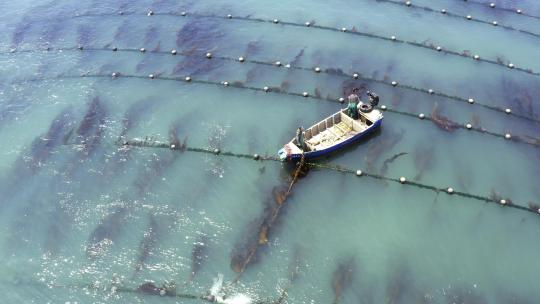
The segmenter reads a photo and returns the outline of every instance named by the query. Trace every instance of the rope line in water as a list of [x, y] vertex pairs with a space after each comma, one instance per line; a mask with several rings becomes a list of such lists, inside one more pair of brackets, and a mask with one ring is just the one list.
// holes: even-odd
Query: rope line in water
[[489, 25], [493, 27], [499, 27], [503, 29], [519, 32], [536, 38], [540, 38], [540, 34], [536, 33], [526, 30], [516, 28], [510, 25], [501, 24], [496, 21], [488, 21], [476, 18], [470, 15], [463, 16], [458, 14], [453, 13], [446, 10], [436, 10], [430, 7], [423, 6], [414, 4], [410, 1], [383, 0], [374, 0], [380, 2], [403, 6], [426, 11], [438, 13], [444, 15], [451, 17], [469, 21], [473, 21], [478, 23], [485, 24]]
[[540, 16], [533, 15], [526, 12], [516, 7], [517, 8], [505, 7], [501, 7], [497, 5], [493, 6], [491, 5], [496, 3], [492, 2], [488, 2], [469, 0], [462, 0], [460, 1], [470, 3], [472, 4], [491, 8], [491, 9], [504, 11], [509, 12], [511, 12], [519, 15], [536, 19], [540, 19]]
[[[248, 250], [248, 256], [244, 260], [233, 283], [238, 282], [250, 263], [256, 255], [261, 245], [268, 243], [268, 236], [276, 221], [279, 216], [283, 206], [287, 203], [287, 199], [290, 195], [293, 187], [298, 180], [300, 172], [304, 168], [305, 160], [304, 154], [302, 152], [302, 157], [295, 170], [291, 181], [286, 192], [284, 194], [280, 199], [280, 201], [277, 205], [272, 211], [271, 217], [267, 219], [268, 221], [263, 224], [257, 233], [258, 242], [254, 243]], [[242, 157], [247, 155], [238, 154], [233, 155], [228, 156]], [[278, 161], [277, 159], [273, 159], [266, 157], [265, 160], [269, 160]], [[260, 158], [260, 156], [252, 158], [256, 160]]]
[[[217, 302], [207, 295], [199, 295], [183, 292], [181, 293], [176, 291], [176, 289], [169, 288], [165, 286], [159, 287], [152, 284], [154, 288], [149, 291], [144, 291], [137, 288], [121, 286], [113, 279], [108, 286], [84, 283], [62, 284], [43, 283], [34, 280], [22, 279], [18, 278], [15, 282], [3, 282], [16, 286], [25, 286], [38, 287], [50, 289], [64, 289], [99, 292], [104, 294], [113, 293], [121, 294], [119, 293], [135, 294], [141, 296], [154, 296], [166, 298], [188, 299], [195, 300], [200, 300], [213, 303]], [[249, 303], [257, 304], [274, 303], [274, 301], [269, 299], [264, 300], [256, 300]], [[142, 284], [139, 288], [143, 286]]]
[[[262, 88], [246, 86], [241, 83], [216, 82], [216, 81], [194, 79], [188, 76], [184, 77], [175, 77], [159, 76], [151, 74], [148, 76], [113, 73], [117, 75], [99, 74], [63, 75], [52, 77], [42, 77], [30, 78], [19, 82], [24, 83], [36, 81], [40, 81], [83, 78], [97, 78], [106, 79], [125, 78], [138, 79], [161, 80], [203, 84], [247, 90], [300, 97], [307, 99], [332, 102], [337, 103], [341, 101], [337, 98], [327, 98], [308, 94], [307, 92], [300, 93], [283, 91], [278, 88], [274, 88], [266, 87]], [[506, 141], [526, 144], [535, 147], [540, 147], [540, 140], [535, 138], [527, 138], [524, 136], [517, 136], [510, 133], [503, 134], [489, 131], [481, 127], [471, 125], [471, 123], [461, 124], [453, 122], [446, 122], [448, 125], [444, 125], [445, 122], [439, 122], [439, 119], [433, 116], [427, 116], [422, 113], [418, 114], [392, 109], [382, 104], [379, 109], [390, 113], [425, 121], [430, 121], [437, 125], [441, 123], [443, 124], [441, 128], [448, 128], [449, 130], [460, 129], [470, 131], [475, 133], [488, 135], [506, 140]]]
[[[354, 35], [397, 43], [407, 44], [412, 46], [434, 51], [440, 53], [471, 59], [475, 61], [489, 63], [497, 66], [504, 67], [508, 70], [523, 72], [531, 75], [540, 76], [540, 72], [536, 72], [531, 69], [518, 67], [511, 62], [506, 63], [501, 60], [491, 60], [482, 58], [477, 55], [471, 55], [466, 52], [461, 52], [449, 50], [442, 47], [431, 44], [426, 44], [413, 41], [402, 40], [394, 36], [387, 37], [382, 35], [365, 32], [360, 31], [356, 29], [350, 29], [344, 28], [340, 29], [327, 26], [308, 23], [303, 24], [287, 21], [282, 21], [278, 19], [268, 20], [253, 17], [223, 16], [211, 14], [193, 13], [189, 13], [184, 12], [180, 13], [169, 12], [167, 13], [153, 13], [152, 15], [162, 16], [183, 17], [204, 18], [225, 19], [252, 22], [267, 23], [272, 23], [280, 25], [318, 29]], [[94, 14], [90, 13], [74, 15], [75, 18], [86, 17], [127, 16], [147, 16], [148, 14], [133, 12], [121, 12], [119, 13], [108, 13]]]
[[[448, 193], [448, 195], [454, 195], [488, 203], [492, 203], [536, 214], [540, 213], [540, 209], [536, 209], [513, 203], [511, 199], [507, 198], [491, 197], [475, 194], [457, 191], [450, 187], [446, 188], [412, 181], [408, 181], [403, 177], [395, 178], [373, 173], [366, 172], [345, 167], [329, 163], [323, 163], [305, 162], [305, 165], [310, 167], [340, 172], [361, 177], [365, 176], [374, 179], [392, 182], [423, 189], [430, 190], [437, 193], [442, 192]], [[120, 144], [122, 145], [151, 148], [160, 148], [210, 154], [247, 159], [251, 159], [255, 161], [266, 161], [281, 162], [277, 157], [265, 155], [238, 153], [193, 147], [186, 147], [183, 149], [171, 148], [171, 144], [165, 142], [155, 141], [151, 141], [136, 139], [131, 139]]]
[[[323, 69], [319, 67], [312, 68], [303, 66], [294, 66], [288, 65], [287, 68], [297, 70], [312, 71], [338, 77], [357, 79], [373, 82], [393, 87], [397, 87], [430, 95], [438, 96], [450, 100], [456, 101], [474, 106], [478, 106], [486, 109], [507, 115], [512, 115], [518, 118], [537, 123], [540, 123], [540, 119], [512, 112], [510, 108], [504, 108], [487, 104], [481, 102], [477, 102], [474, 98], [469, 97], [467, 98], [429, 89], [418, 87], [408, 84], [404, 84], [400, 82], [381, 79], [364, 75], [357, 73], [350, 74], [342, 72], [340, 68], [334, 68], [330, 67]], [[46, 52], [55, 51], [59, 52], [72, 51], [123, 52], [129, 52], [147, 53], [165, 55], [175, 55], [189, 57], [203, 56], [203, 54], [185, 53], [174, 50], [170, 52], [165, 51], [149, 50], [144, 49], [145, 51], [141, 52], [141, 49], [127, 48], [101, 48], [93, 47], [79, 46], [78, 47], [48, 48], [44, 50], [13, 50], [1, 52], [0, 54], [29, 53]], [[217, 56], [212, 53], [212, 58], [240, 63], [244, 62], [253, 64], [271, 66], [279, 68], [283, 65], [276, 65], [276, 62], [269, 62], [257, 60], [251, 60], [244, 57], [235, 58], [226, 56]]]

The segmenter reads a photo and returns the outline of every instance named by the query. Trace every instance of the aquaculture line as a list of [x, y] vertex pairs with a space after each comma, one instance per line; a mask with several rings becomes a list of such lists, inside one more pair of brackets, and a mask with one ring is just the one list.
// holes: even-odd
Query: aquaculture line
[[[212, 303], [216, 303], [215, 299], [209, 295], [199, 295], [190, 293], [180, 292], [177, 291], [176, 285], [170, 284], [170, 286], [166, 283], [161, 287], [156, 286], [153, 282], [146, 282], [135, 288], [134, 287], [122, 286], [114, 277], [109, 286], [99, 285], [86, 283], [72, 284], [56, 284], [44, 283], [33, 280], [23, 279], [17, 279], [16, 283], [12, 282], [5, 282], [8, 284], [14, 284], [17, 286], [26, 286], [39, 287], [49, 289], [65, 289], [98, 292], [105, 294], [114, 293], [120, 294], [124, 293], [145, 296], [154, 296], [172, 298], [191, 300], [200, 300]], [[275, 303], [274, 300], [269, 299], [265, 300], [253, 300], [249, 303], [256, 304]]]
[[126, 16], [152, 16], [156, 15], [161, 16], [204, 18], [226, 19], [251, 22], [268, 23], [272, 23], [278, 25], [311, 28], [336, 32], [382, 40], [397, 43], [401, 43], [450, 55], [464, 58], [468, 58], [476, 61], [488, 63], [498, 66], [504, 67], [511, 70], [518, 71], [537, 76], [540, 76], [540, 72], [536, 72], [531, 69], [518, 67], [510, 62], [504, 62], [495, 60], [485, 59], [476, 54], [471, 55], [467, 52], [461, 52], [445, 49], [444, 47], [431, 44], [421, 43], [413, 41], [402, 40], [395, 36], [389, 37], [371, 33], [359, 31], [355, 28], [336, 28], [328, 26], [318, 25], [312, 22], [300, 23], [285, 21], [278, 19], [269, 20], [251, 17], [244, 17], [228, 15], [224, 16], [211, 14], [193, 13], [182, 12], [180, 13], [171, 12], [163, 13], [157, 13], [150, 11], [148, 13], [126, 12], [93, 14], [91, 13], [74, 15], [75, 18], [86, 17]]
[[533, 15], [526, 12], [518, 8], [501, 7], [493, 2], [486, 2], [470, 0], [460, 0], [458, 1], [467, 2], [476, 5], [484, 6], [485, 7], [489, 7], [495, 10], [499, 10], [509, 12], [515, 13], [522, 16], [538, 19], [540, 19], [540, 16]]
[[[450, 195], [454, 195], [488, 203], [493, 203], [510, 208], [514, 208], [520, 210], [538, 214], [540, 213], [540, 207], [533, 203], [527, 207], [513, 203], [511, 199], [507, 198], [503, 198], [498, 195], [485, 196], [458, 191], [455, 190], [451, 187], [440, 187], [407, 180], [406, 177], [395, 178], [367, 172], [361, 170], [349, 168], [329, 163], [322, 163], [306, 162], [302, 164], [309, 167], [324, 170], [330, 170], [352, 175], [359, 177], [365, 177], [397, 183], [404, 185], [432, 191], [437, 193], [444, 192]], [[169, 143], [151, 140], [147, 140], [134, 138], [120, 143], [120, 145], [129, 146], [155, 148], [161, 148], [175, 150], [181, 152], [185, 151], [225, 156], [238, 158], [249, 159], [256, 161], [266, 161], [281, 162], [278, 157], [265, 155], [237, 153], [228, 151], [222, 151], [218, 149], [211, 149], [185, 146], [181, 147], [177, 147]], [[291, 185], [296, 181], [296, 175]]]
[[[175, 77], [159, 76], [152, 74], [147, 76], [123, 74], [118, 72], [114, 72], [111, 74], [89, 74], [91, 73], [76, 75], [62, 75], [51, 77], [39, 77], [26, 79], [18, 82], [23, 83], [37, 81], [69, 79], [86, 78], [113, 79], [123, 78], [136, 79], [142, 79], [172, 81], [210, 85], [263, 92], [301, 97], [307, 99], [325, 101], [337, 103], [343, 102], [342, 98], [323, 97], [310, 94], [306, 92], [299, 93], [295, 92], [286, 92], [277, 87], [266, 87], [260, 88], [247, 86], [241, 83], [237, 82], [230, 83], [226, 81], [219, 82], [207, 80], [197, 80], [189, 76], [183, 77]], [[429, 116], [422, 113], [416, 114], [389, 108], [385, 105], [381, 105], [379, 109], [390, 113], [432, 122], [441, 129], [449, 132], [457, 129], [461, 129], [480, 134], [488, 135], [504, 139], [510, 142], [522, 143], [536, 147], [540, 147], [540, 139], [514, 135], [510, 133], [503, 134], [489, 131], [481, 127], [472, 125], [471, 123], [461, 124], [454, 122], [439, 114], [433, 113]]]
[[414, 4], [410, 1], [383, 0], [382, 0], [376, 0], [374, 1], [393, 4], [412, 8], [419, 9], [430, 12], [439, 12], [443, 15], [451, 17], [458, 18], [464, 20], [473, 21], [478, 23], [490, 25], [495, 27], [499, 27], [504, 29], [509, 30], [515, 31], [538, 38], [540, 38], [540, 34], [521, 29], [517, 29], [510, 25], [505, 25], [501, 24], [496, 21], [488, 21], [480, 19], [475, 18], [471, 15], [464, 16], [457, 14], [446, 11], [448, 10], [442, 9], [439, 11], [429, 7], [417, 5]]
[[[417, 87], [399, 82], [376, 78], [357, 73], [350, 74], [342, 71], [340, 68], [329, 67], [325, 68], [317, 67], [308, 67], [288, 64], [287, 68], [296, 70], [311, 71], [318, 73], [326, 74], [337, 77], [358, 79], [370, 82], [374, 82], [388, 86], [397, 87], [430, 95], [437, 96], [475, 106], [479, 106], [486, 109], [507, 115], [512, 115], [518, 118], [527, 120], [536, 123], [540, 123], [540, 119], [512, 112], [511, 108], [504, 108], [482, 103], [475, 100], [475, 98], [452, 95], [429, 88], [429, 89]], [[148, 50], [145, 48], [136, 49], [132, 48], [119, 48], [115, 47], [109, 48], [99, 48], [80, 45], [76, 47], [53, 48], [49, 47], [44, 50], [14, 50], [0, 52], [0, 54], [31, 53], [44, 52], [51, 52], [55, 51], [59, 52], [74, 51], [115, 52], [132, 52], [147, 53], [163, 55], [176, 55], [188, 57], [199, 56], [205, 56], [209, 59], [215, 58], [215, 59], [242, 63], [246, 63], [278, 67], [283, 67], [283, 64], [279, 61], [272, 62], [256, 60], [251, 60], [243, 56], [237, 58], [225, 56], [221, 56], [210, 53], [200, 54], [190, 52], [188, 53], [179, 52], [174, 49], [169, 52], [168, 51]]]

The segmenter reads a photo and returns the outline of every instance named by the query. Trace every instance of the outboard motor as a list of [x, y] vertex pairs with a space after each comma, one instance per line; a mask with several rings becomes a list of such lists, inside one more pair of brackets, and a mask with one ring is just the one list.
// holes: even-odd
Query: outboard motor
[[369, 102], [372, 107], [376, 107], [378, 105], [379, 101], [379, 96], [376, 94], [370, 91], [367, 91], [368, 99], [369, 97]]

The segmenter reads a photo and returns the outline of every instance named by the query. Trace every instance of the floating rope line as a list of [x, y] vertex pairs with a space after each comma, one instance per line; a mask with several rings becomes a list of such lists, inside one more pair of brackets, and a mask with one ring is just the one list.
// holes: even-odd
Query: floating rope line
[[[331, 67], [323, 69], [319, 67], [314, 68], [301, 66], [294, 66], [288, 65], [289, 69], [308, 71], [312, 71], [337, 77], [350, 78], [373, 82], [388, 86], [397, 87], [430, 95], [438, 96], [443, 98], [481, 107], [493, 111], [507, 115], [511, 114], [517, 118], [526, 120], [540, 124], [540, 119], [512, 112], [510, 108], [504, 108], [491, 105], [476, 101], [474, 98], [451, 95], [447, 93], [441, 92], [431, 89], [421, 88], [408, 84], [398, 83], [393, 81], [366, 76], [359, 73], [349, 74], [341, 71], [341, 69]], [[163, 51], [152, 50], [141, 52], [141, 49], [127, 48], [120, 49], [116, 47], [106, 48], [88, 47], [80, 45], [76, 47], [54, 48], [49, 47], [43, 50], [20, 50], [0, 51], [0, 54], [29, 53], [46, 52], [58, 51], [56, 52], [75, 51], [116, 52], [135, 52], [143, 54], [175, 55], [187, 57], [194, 57], [203, 55], [190, 52], [186, 53], [180, 52], [174, 49], [169, 52]], [[274, 62], [268, 62], [256, 60], [252, 60], [241, 57], [236, 58], [224, 56], [217, 56], [212, 54], [211, 58], [240, 63], [247, 63], [270, 66], [279, 68], [283, 65], [278, 65]]]
[[[90, 291], [106, 294], [121, 294], [119, 293], [135, 294], [139, 296], [155, 296], [167, 298], [187, 299], [196, 300], [200, 300], [213, 303], [216, 303], [216, 299], [210, 295], [199, 295], [188, 293], [180, 293], [176, 291], [176, 286], [168, 287], [165, 282], [164, 287], [158, 287], [153, 284], [155, 283], [147, 282], [141, 285], [137, 288], [121, 286], [120, 283], [113, 280], [108, 286], [104, 286], [101, 284], [76, 283], [72, 284], [59, 284], [43, 283], [33, 280], [24, 279], [26, 280], [17, 279], [17, 282], [5, 282], [5, 283], [17, 286], [25, 286], [40, 287], [50, 289], [64, 289]], [[268, 299], [266, 300], [255, 300], [249, 303], [257, 304], [274, 303], [273, 300]]]
[[509, 12], [514, 13], [519, 15], [536, 19], [540, 19], [540, 16], [532, 15], [518, 8], [501, 7], [497, 5], [493, 2], [486, 2], [470, 0], [463, 0], [463, 2], [467, 2], [476, 5], [478, 5], [491, 8], [495, 10], [497, 10]]
[[[234, 16], [230, 15], [224, 16], [209, 14], [193, 13], [189, 13], [184, 12], [180, 13], [169, 12], [167, 13], [155, 13], [151, 15], [164, 16], [181, 17], [204, 18], [225, 19], [251, 22], [279, 24], [279, 25], [319, 29], [324, 30], [354, 35], [397, 43], [405, 44], [445, 54], [471, 59], [475, 61], [487, 63], [506, 68], [510, 70], [523, 72], [531, 75], [540, 76], [540, 72], [536, 72], [531, 69], [518, 67], [511, 62], [506, 63], [500, 60], [491, 60], [482, 58], [477, 55], [471, 55], [466, 52], [461, 52], [449, 50], [439, 46], [412, 41], [402, 40], [393, 35], [389, 37], [371, 33], [359, 31], [356, 29], [336, 28], [314, 24], [308, 22], [304, 24], [286, 21], [282, 21], [278, 19], [268, 20], [259, 18]], [[94, 14], [90, 13], [74, 15], [75, 18], [86, 17], [127, 16], [148, 16], [144, 13], [130, 12], [118, 12], [120, 13], [100, 14]]]
[[[112, 79], [121, 78], [142, 79], [155, 80], [174, 81], [188, 83], [194, 83], [210, 85], [262, 92], [301, 97], [309, 100], [326, 101], [336, 103], [342, 102], [339, 98], [323, 97], [312, 95], [306, 92], [301, 93], [291, 92], [287, 92], [275, 87], [266, 87], [260, 88], [247, 86], [241, 83], [230, 83], [226, 81], [220, 82], [205, 80], [197, 80], [189, 76], [183, 77], [170, 77], [151, 74], [147, 76], [123, 74], [115, 72], [112, 75], [102, 74], [61, 75], [53, 77], [39, 77], [26, 79], [17, 83], [23, 83], [39, 81], [85, 78], [91, 78]], [[474, 126], [470, 123], [461, 124], [436, 117], [435, 115], [427, 116], [422, 113], [418, 114], [392, 109], [382, 104], [379, 109], [390, 113], [432, 122], [441, 128], [448, 131], [452, 131], [456, 129], [460, 129], [504, 139], [510, 142], [522, 143], [536, 147], [540, 147], [540, 140], [532, 137], [514, 135], [507, 133], [503, 134], [489, 131], [479, 126]]]
[[[408, 181], [405, 177], [395, 178], [382, 175], [349, 168], [329, 163], [320, 163], [306, 162], [301, 165], [305, 165], [311, 168], [315, 168], [340, 172], [361, 177], [364, 176], [374, 179], [392, 182], [432, 191], [437, 193], [444, 192], [450, 195], [454, 195], [488, 203], [495, 203], [504, 206], [532, 213], [539, 214], [540, 210], [536, 205], [532, 204], [528, 207], [513, 203], [511, 199], [499, 197], [498, 195], [486, 196], [457, 191], [450, 187], [440, 187], [412, 181]], [[219, 155], [238, 158], [249, 159], [256, 161], [266, 161], [281, 162], [278, 157], [263, 155], [238, 153], [223, 151], [216, 151], [209, 149], [193, 147], [186, 147], [180, 151], [183, 151]], [[151, 140], [144, 140], [135, 138], [122, 143], [122, 145], [149, 148], [163, 148], [175, 150], [180, 150], [173, 147], [169, 143]], [[295, 175], [297, 179], [298, 170]]]
[[449, 12], [445, 9], [438, 11], [430, 7], [422, 6], [413, 4], [411, 1], [382, 0], [381, 0], [376, 0], [374, 1], [393, 4], [412, 8], [416, 9], [420, 9], [425, 11], [439, 13], [447, 16], [475, 22], [505, 29], [519, 32], [533, 37], [540, 38], [540, 34], [521, 29], [517, 29], [510, 25], [505, 25], [501, 24], [496, 21], [488, 21], [480, 19], [474, 18], [470, 15], [464, 16], [457, 14]]

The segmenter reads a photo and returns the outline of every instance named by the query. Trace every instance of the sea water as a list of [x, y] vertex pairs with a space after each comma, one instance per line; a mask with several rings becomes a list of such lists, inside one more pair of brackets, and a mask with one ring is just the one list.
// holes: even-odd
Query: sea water
[[[502, 197], [527, 208], [540, 202], [539, 145], [503, 139], [505, 133], [534, 142], [539, 136], [540, 76], [472, 59], [472, 55], [539, 72], [539, 37], [465, 19], [464, 15], [540, 34], [540, 19], [455, 0], [412, 1], [414, 5], [431, 7], [434, 11], [374, 0], [239, 2], [203, 1], [76, 1], [8, 1], [0, 4], [0, 133], [3, 143], [0, 153], [0, 242], [2, 303], [199, 303], [210, 294], [221, 303], [533, 303], [540, 295], [537, 285], [540, 215], [458, 195], [396, 182], [399, 177], [425, 185], [486, 197]], [[232, 256], [248, 241], [258, 237], [261, 220], [275, 200], [276, 189], [288, 188], [294, 168], [278, 162], [176, 150], [122, 146], [125, 140], [170, 142], [172, 134], [188, 147], [270, 157], [293, 136], [297, 126], [307, 127], [338, 110], [341, 104], [324, 100], [345, 97], [355, 88], [376, 91], [385, 107], [411, 115], [386, 112], [381, 130], [367, 140], [318, 162], [391, 178], [383, 180], [314, 167], [294, 185], [264, 241], [241, 275], [231, 269]], [[439, 114], [460, 125], [470, 123], [500, 136], [459, 128], [449, 132], [429, 120], [415, 118], [419, 114]], [[402, 43], [353, 35], [351, 30], [432, 45], [467, 54], [464, 58]], [[391, 81], [460, 97], [500, 109], [511, 108], [510, 115], [481, 106], [387, 84]], [[313, 71], [314, 66], [386, 81], [381, 83]], [[540, 16], [540, 5], [535, 1], [520, 1], [519, 8], [531, 15]], [[515, 1], [496, 1], [497, 7], [517, 8]], [[164, 78], [191, 76], [196, 82], [172, 81]], [[287, 22], [331, 27], [337, 31], [308, 26], [289, 26]], [[278, 87], [282, 92], [307, 93], [315, 98], [275, 93]], [[144, 292], [140, 286], [151, 282], [157, 288]], [[160, 287], [175, 286], [177, 297]], [[237, 87], [270, 88], [271, 93]], [[441, 15], [440, 8], [464, 18]], [[242, 55], [248, 62], [234, 61]]]

